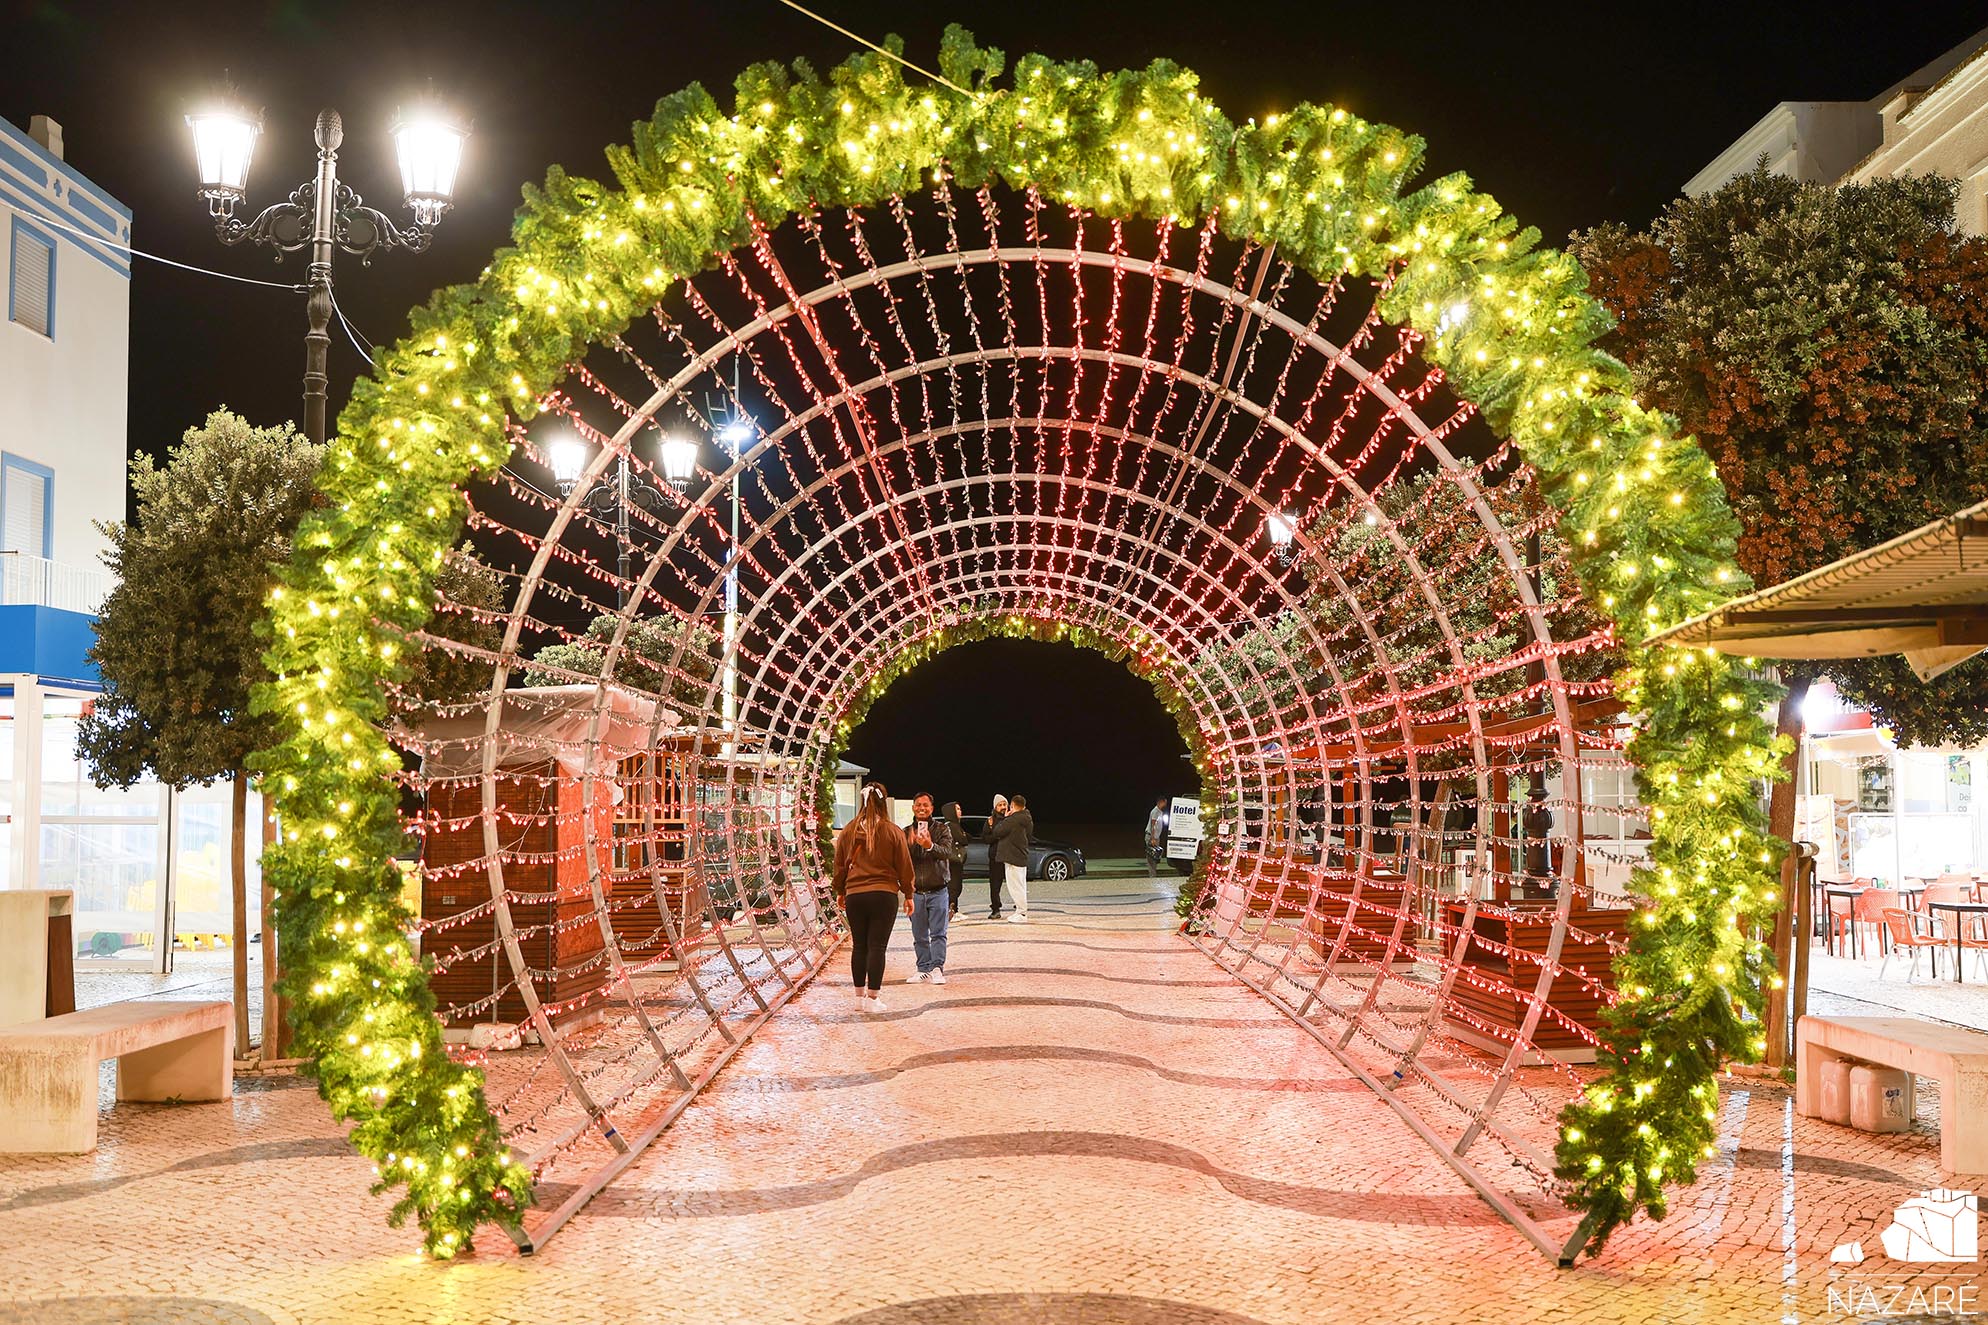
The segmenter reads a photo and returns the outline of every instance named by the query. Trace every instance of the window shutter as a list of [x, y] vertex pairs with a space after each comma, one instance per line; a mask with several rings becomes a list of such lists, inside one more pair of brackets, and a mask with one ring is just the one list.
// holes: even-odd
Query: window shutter
[[45, 557], [48, 549], [47, 508], [47, 480], [44, 476], [11, 466], [5, 471], [4, 550]]
[[10, 315], [13, 321], [43, 336], [51, 335], [51, 300], [50, 295], [54, 254], [52, 246], [17, 228], [13, 234]]

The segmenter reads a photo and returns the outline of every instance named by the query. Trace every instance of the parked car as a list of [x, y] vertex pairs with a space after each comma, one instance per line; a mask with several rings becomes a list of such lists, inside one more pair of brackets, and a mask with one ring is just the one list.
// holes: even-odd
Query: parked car
[[[1031, 880], [1061, 881], [1084, 876], [1088, 870], [1082, 850], [1072, 844], [1036, 837], [1032, 843], [1026, 877]], [[989, 845], [978, 837], [987, 824], [988, 816], [963, 816], [962, 821], [969, 838], [965, 868], [968, 879], [985, 878], [987, 874]]]

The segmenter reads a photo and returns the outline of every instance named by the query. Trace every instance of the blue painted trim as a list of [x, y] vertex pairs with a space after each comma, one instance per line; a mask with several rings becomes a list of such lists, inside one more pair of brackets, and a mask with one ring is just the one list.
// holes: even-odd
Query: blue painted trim
[[[129, 279], [131, 273], [128, 265], [121, 265], [111, 254], [116, 251], [104, 249], [84, 238], [66, 231], [57, 231], [61, 236], [78, 249], [100, 262], [122, 277]], [[47, 215], [47, 203], [39, 203], [0, 185], [0, 199], [4, 199], [36, 219], [52, 223], [60, 219]]]
[[[36, 675], [32, 678], [36, 684], [46, 689], [87, 692], [93, 694], [103, 694], [104, 686], [99, 682], [68, 678]], [[15, 696], [16, 688], [12, 683], [0, 684], [0, 698], [10, 698]]]
[[0, 511], [4, 511], [7, 474], [8, 470], [19, 470], [43, 478], [44, 513], [43, 548], [37, 555], [52, 560], [52, 537], [54, 522], [55, 471], [50, 467], [10, 453], [0, 452]]
[[30, 674], [66, 685], [101, 689], [101, 673], [86, 655], [96, 641], [96, 616], [35, 605], [0, 605], [0, 673]]
[[13, 174], [0, 172], [0, 182], [24, 188], [35, 194], [43, 207], [58, 210], [69, 223], [103, 232], [101, 238], [108, 242], [123, 242], [129, 235], [129, 222], [122, 223], [84, 196], [82, 191], [72, 188], [64, 190], [64, 180], [56, 179], [51, 186], [44, 173], [30, 161], [9, 149], [4, 139], [0, 139], [0, 166]]
[[115, 239], [119, 233], [118, 224], [110, 215], [72, 190], [66, 200], [69, 208], [105, 231], [108, 237]]
[[48, 181], [47, 173], [29, 157], [16, 150], [4, 139], [0, 139], [0, 160], [46, 188]]
[[69, 181], [72, 186], [80, 188], [127, 222], [133, 218], [131, 210], [63, 160], [55, 156], [19, 127], [0, 117], [0, 132], [13, 138], [16, 144]]
[[35, 243], [45, 248], [48, 254], [45, 337], [52, 342], [55, 338], [57, 244], [53, 237], [16, 215], [12, 219], [8, 276], [8, 320], [18, 325], [18, 292], [16, 286], [17, 271], [23, 243]]

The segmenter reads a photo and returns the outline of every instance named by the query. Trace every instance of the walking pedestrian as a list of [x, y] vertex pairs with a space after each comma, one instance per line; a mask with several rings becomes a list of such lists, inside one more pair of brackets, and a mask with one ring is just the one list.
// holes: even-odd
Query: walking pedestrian
[[1009, 811], [1009, 801], [1004, 795], [997, 794], [993, 797], [990, 816], [980, 835], [982, 840], [990, 844], [988, 855], [988, 879], [991, 908], [988, 920], [995, 921], [1002, 919], [1002, 883], [1005, 873], [1002, 865], [997, 861], [991, 845], [994, 833], [1000, 820]]
[[954, 920], [958, 918], [964, 883], [964, 868], [967, 852], [967, 837], [963, 826], [960, 803], [948, 802], [942, 808], [941, 813], [947, 822], [954, 846], [951, 864], [949, 890], [949, 919]]
[[887, 792], [882, 784], [873, 782], [863, 788], [858, 815], [836, 835], [831, 892], [843, 904], [851, 935], [851, 968], [860, 1008], [869, 1014], [886, 1010], [880, 996], [889, 940], [900, 905], [907, 916], [912, 913], [915, 875], [906, 835], [889, 818]]
[[905, 830], [915, 878], [913, 906], [911, 916], [917, 970], [907, 978], [907, 983], [930, 982], [939, 986], [946, 983], [947, 936], [951, 907], [950, 883], [954, 841], [947, 819], [934, 814], [933, 797], [923, 792], [914, 799], [912, 824]]
[[1145, 831], [1145, 842], [1149, 879], [1157, 880], [1157, 869], [1165, 854], [1170, 804], [1169, 797], [1161, 796], [1157, 800], [1147, 819]]
[[1026, 923], [1028, 919], [1027, 874], [1033, 825], [1025, 797], [1018, 795], [1010, 800], [1007, 813], [990, 826], [990, 863], [999, 861], [1013, 904], [1010, 923]]

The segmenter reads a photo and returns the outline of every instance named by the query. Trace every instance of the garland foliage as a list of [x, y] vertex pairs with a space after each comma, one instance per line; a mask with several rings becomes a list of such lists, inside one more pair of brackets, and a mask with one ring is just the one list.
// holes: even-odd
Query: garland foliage
[[[1635, 403], [1625, 369], [1592, 344], [1609, 322], [1575, 261], [1545, 248], [1459, 173], [1407, 191], [1424, 158], [1419, 139], [1336, 108], [1308, 104], [1238, 125], [1200, 94], [1194, 74], [1168, 61], [1106, 74], [1091, 64], [1026, 55], [1001, 86], [1005, 58], [950, 28], [939, 58], [945, 76], [971, 92], [908, 86], [896, 62], [866, 53], [823, 75], [806, 65], [755, 64], [739, 76], [731, 112], [695, 83], [665, 99], [608, 158], [614, 186], [555, 169], [525, 196], [513, 237], [474, 283], [439, 291], [353, 394], [319, 479], [328, 508], [306, 522], [270, 607], [272, 680], [257, 692], [260, 711], [282, 715], [286, 735], [258, 763], [289, 831], [264, 868], [277, 892], [295, 1026], [329, 1103], [399, 1197], [394, 1217], [416, 1216], [434, 1256], [465, 1249], [479, 1223], [519, 1219], [530, 1176], [505, 1149], [476, 1072], [445, 1055], [423, 966], [410, 952], [393, 856], [402, 849], [384, 686], [406, 665], [397, 641], [431, 612], [430, 583], [464, 524], [463, 486], [507, 460], [506, 416], [525, 421], [570, 363], [641, 315], [674, 284], [807, 208], [870, 205], [948, 174], [960, 184], [1029, 187], [1111, 217], [1219, 218], [1229, 234], [1270, 243], [1314, 274], [1382, 278], [1382, 314], [1424, 336], [1423, 352], [1539, 472], [1584, 587], [1629, 645], [1743, 586], [1731, 563], [1737, 530], [1706, 456], [1659, 415]], [[1757, 715], [1770, 692], [1726, 659], [1673, 652], [1632, 665], [1622, 681], [1648, 721], [1633, 750], [1656, 822], [1652, 866], [1635, 880], [1652, 905], [1622, 966], [1625, 996], [1606, 1039], [1610, 1078], [1570, 1111], [1558, 1160], [1596, 1240], [1640, 1208], [1661, 1214], [1665, 1182], [1687, 1182], [1712, 1133], [1713, 1072], [1721, 1057], [1751, 1055], [1764, 959], [1748, 930], [1772, 910], [1775, 852], [1761, 832], [1749, 785], [1771, 768], [1771, 736]]]

